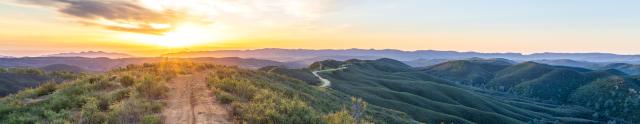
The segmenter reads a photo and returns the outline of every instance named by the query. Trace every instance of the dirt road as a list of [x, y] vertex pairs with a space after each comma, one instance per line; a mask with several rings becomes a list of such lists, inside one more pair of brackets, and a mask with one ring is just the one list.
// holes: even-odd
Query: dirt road
[[331, 83], [328, 79], [321, 77], [322, 76], [317, 73], [328, 72], [336, 71], [345, 69], [348, 67], [339, 67], [341, 68], [334, 69], [330, 69], [315, 71], [312, 72], [313, 75], [320, 79], [321, 83], [323, 83], [319, 86], [322, 87], [327, 87], [331, 85]]
[[196, 74], [178, 76], [167, 83], [170, 89], [167, 100], [167, 105], [163, 111], [164, 121], [165, 124], [234, 124], [229, 113], [222, 104], [216, 101], [215, 97], [211, 93], [211, 92], [207, 87], [205, 80], [205, 74], [197, 72]]

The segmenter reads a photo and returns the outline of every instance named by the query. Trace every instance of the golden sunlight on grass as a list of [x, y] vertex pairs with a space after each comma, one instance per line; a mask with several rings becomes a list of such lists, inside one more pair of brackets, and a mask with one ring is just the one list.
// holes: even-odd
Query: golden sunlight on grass
[[222, 39], [222, 34], [219, 29], [223, 26], [221, 25], [210, 25], [188, 24], [181, 24], [174, 27], [176, 28], [160, 35], [142, 34], [131, 34], [133, 33], [122, 34], [118, 37], [127, 41], [131, 41], [160, 46], [173, 48], [186, 47], [203, 44], [216, 42]]

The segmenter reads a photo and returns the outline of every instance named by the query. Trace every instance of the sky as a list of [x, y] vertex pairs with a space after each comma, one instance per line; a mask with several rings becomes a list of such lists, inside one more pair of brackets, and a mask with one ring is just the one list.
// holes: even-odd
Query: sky
[[0, 55], [21, 56], [35, 56], [63, 52], [99, 51], [122, 52], [140, 56], [155, 56], [166, 52], [242, 49], [277, 48], [330, 49], [362, 48], [367, 49], [443, 50], [489, 52], [517, 52], [526, 53], [549, 52], [600, 52], [624, 54], [640, 54], [640, 10], [640, 0], [618, 0], [614, 1], [594, 0], [407, 0], [0, 0]]

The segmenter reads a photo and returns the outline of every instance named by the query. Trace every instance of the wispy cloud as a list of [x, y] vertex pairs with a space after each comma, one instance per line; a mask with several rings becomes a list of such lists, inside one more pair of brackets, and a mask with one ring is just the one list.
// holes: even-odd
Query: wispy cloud
[[101, 26], [111, 30], [123, 31], [150, 34], [161, 34], [172, 29], [171, 25], [179, 21], [184, 14], [183, 12], [178, 11], [166, 10], [160, 11], [152, 10], [140, 5], [136, 1], [130, 0], [18, 0], [19, 3], [54, 8], [59, 12], [74, 18], [80, 23]]
[[98, 26], [111, 30], [139, 33], [161, 35], [176, 28], [175, 26], [186, 21], [195, 21], [199, 23], [210, 23], [219, 21], [238, 23], [238, 21], [252, 25], [260, 26], [262, 22], [269, 22], [268, 25], [273, 25], [272, 22], [279, 23], [287, 23], [298, 20], [306, 21], [318, 18], [323, 14], [335, 8], [336, 0], [260, 0], [13, 0], [17, 3], [25, 5], [32, 5], [54, 9], [72, 19], [83, 24]]

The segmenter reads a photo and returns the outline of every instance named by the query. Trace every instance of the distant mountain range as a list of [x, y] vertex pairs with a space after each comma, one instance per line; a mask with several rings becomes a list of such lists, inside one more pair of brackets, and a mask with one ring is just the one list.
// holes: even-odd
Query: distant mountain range
[[76, 52], [65, 53], [61, 53], [48, 55], [42, 56], [45, 57], [77, 57], [94, 58], [103, 58], [101, 57], [108, 58], [130, 58], [135, 56], [123, 53], [117, 53], [98, 51], [87, 51], [85, 52], [80, 52], [74, 53]]
[[381, 50], [369, 49], [353, 49], [331, 50], [288, 49], [280, 49], [270, 48], [268, 49], [244, 50], [229, 50], [207, 51], [183, 52], [166, 54], [161, 56], [174, 57], [182, 57], [186, 58], [193, 57], [233, 57], [250, 58], [265, 59], [284, 62], [301, 61], [318, 57], [334, 57], [339, 58], [350, 57], [355, 58], [359, 57], [376, 58], [389, 58], [404, 61], [411, 61], [421, 59], [444, 59], [457, 60], [477, 57], [482, 58], [501, 58], [519, 61], [527, 61], [549, 59], [568, 59], [580, 61], [601, 62], [640, 63], [640, 55], [624, 55], [604, 53], [538, 53], [527, 55], [519, 53], [490, 53], [468, 52], [444, 51], [428, 50], [406, 51], [390, 49]]
[[640, 65], [635, 64], [623, 63], [608, 63], [596, 62], [580, 61], [565, 59], [560, 59], [556, 60], [536, 60], [535, 62], [547, 64], [551, 65], [566, 66], [584, 68], [595, 70], [603, 70], [614, 69], [625, 73], [631, 75], [640, 75]]
[[119, 59], [101, 58], [68, 57], [26, 57], [22, 58], [0, 58], [0, 67], [33, 67], [40, 68], [57, 70], [60, 69], [71, 71], [90, 71], [101, 72], [108, 71], [115, 68], [122, 67], [133, 64], [154, 63], [165, 61], [180, 60], [188, 60], [196, 62], [204, 62], [223, 65], [234, 66], [238, 66], [246, 68], [258, 68], [268, 66], [283, 66], [285, 63], [268, 60], [254, 59], [245, 59], [236, 57], [218, 58], [205, 57], [199, 58], [171, 59], [158, 57], [156, 58], [123, 58]]
[[6, 56], [0, 55], [0, 58], [15, 58], [11, 56]]

